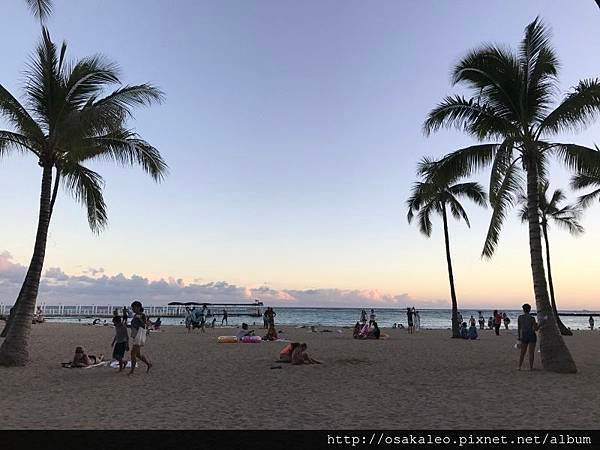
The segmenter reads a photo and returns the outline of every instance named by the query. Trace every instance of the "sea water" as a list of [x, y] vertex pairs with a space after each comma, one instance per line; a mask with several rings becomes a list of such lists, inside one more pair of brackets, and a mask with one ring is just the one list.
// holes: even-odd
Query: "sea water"
[[[360, 320], [361, 308], [315, 308], [275, 307], [275, 321], [277, 325], [298, 326], [309, 326], [338, 328], [343, 327], [351, 327]], [[420, 309], [419, 311], [421, 329], [446, 329], [451, 327], [451, 309]], [[394, 323], [407, 326], [407, 309], [389, 308], [375, 308], [376, 320], [380, 327], [392, 327]], [[589, 329], [589, 316], [561, 316], [562, 323], [574, 330], [584, 330]], [[262, 325], [263, 321], [261, 317], [235, 316], [229, 316], [227, 325], [238, 326], [243, 322], [253, 325]], [[57, 317], [46, 319], [53, 322], [62, 322], [91, 323], [93, 318], [64, 318]], [[502, 310], [501, 313], [506, 313], [511, 320], [509, 329], [516, 329], [518, 316], [523, 312], [519, 310]], [[479, 310], [467, 309], [460, 309], [463, 319], [468, 324], [471, 314], [478, 321]], [[178, 325], [183, 323], [183, 318], [169, 318], [165, 317], [161, 319], [163, 325]], [[488, 319], [492, 314], [492, 310], [481, 310], [486, 322], [486, 329]], [[594, 311], [569, 311], [565, 310], [560, 313], [595, 313]], [[221, 315], [215, 315], [217, 327], [221, 325]], [[594, 317], [596, 325], [600, 325], [600, 317]], [[207, 325], [211, 325], [212, 317], [207, 317]], [[365, 308], [368, 318], [370, 314], [370, 309]], [[106, 323], [110, 323], [110, 319], [106, 319]]]

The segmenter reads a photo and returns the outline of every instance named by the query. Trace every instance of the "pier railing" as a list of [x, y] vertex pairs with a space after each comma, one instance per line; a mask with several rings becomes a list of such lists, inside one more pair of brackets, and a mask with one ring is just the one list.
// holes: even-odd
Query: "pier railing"
[[[47, 305], [43, 304], [39, 306], [42, 312], [45, 317], [92, 317], [96, 318], [103, 317], [112, 317], [116, 309], [121, 316], [124, 305]], [[144, 312], [151, 317], [185, 317], [187, 313], [185, 306], [144, 306]], [[224, 308], [229, 316], [253, 316], [257, 317], [261, 315], [261, 310], [257, 307], [224, 307], [221, 306], [210, 309], [211, 315], [217, 316], [221, 316]], [[0, 316], [8, 316], [12, 305], [0, 304]]]

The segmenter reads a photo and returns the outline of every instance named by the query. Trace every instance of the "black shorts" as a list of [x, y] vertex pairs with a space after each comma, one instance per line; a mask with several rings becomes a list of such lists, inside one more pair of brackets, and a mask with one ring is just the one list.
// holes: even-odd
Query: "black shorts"
[[113, 354], [113, 359], [118, 360], [122, 360], [124, 356], [128, 346], [128, 342], [124, 342], [120, 343], [116, 343], [114, 347]]
[[521, 337], [520, 342], [523, 344], [535, 344], [537, 341], [537, 337], [535, 333], [531, 333], [533, 334], [528, 334]]

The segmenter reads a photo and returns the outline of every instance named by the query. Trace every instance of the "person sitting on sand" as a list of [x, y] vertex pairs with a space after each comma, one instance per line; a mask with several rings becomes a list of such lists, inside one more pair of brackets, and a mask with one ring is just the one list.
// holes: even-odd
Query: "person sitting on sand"
[[278, 337], [274, 324], [270, 324], [266, 335], [261, 339], [271, 341], [275, 341], [279, 338]]
[[71, 367], [85, 367], [97, 364], [103, 360], [103, 355], [101, 354], [97, 357], [94, 355], [87, 355], [82, 346], [78, 346], [75, 351], [75, 355], [71, 364]]
[[359, 335], [361, 330], [361, 326], [359, 322], [357, 321], [354, 327], [353, 332], [353, 338], [355, 339], [359, 338]]
[[460, 332], [460, 336], [465, 339], [468, 339], [468, 332], [467, 323], [465, 322], [463, 322], [461, 326]]
[[377, 322], [373, 322], [373, 329], [369, 331], [368, 336], [367, 334], [367, 339], [379, 339], [381, 334], [380, 330], [378, 326]]
[[314, 359], [310, 357], [306, 351], [307, 347], [307, 343], [303, 343], [296, 347], [292, 353], [292, 365], [313, 364], [321, 364], [321, 362]]
[[153, 330], [158, 331], [159, 331], [161, 326], [162, 322], [160, 317], [156, 317], [158, 318], [153, 322]]
[[490, 329], [490, 330], [494, 328], [494, 320], [492, 316], [490, 316], [488, 320], [488, 329]]
[[281, 351], [279, 355], [279, 362], [290, 363], [292, 362], [292, 355], [294, 351], [300, 344], [297, 342], [292, 342], [284, 347]]
[[254, 334], [254, 330], [249, 330], [248, 328], [248, 324], [244, 323], [242, 323], [241, 328], [242, 329], [237, 332], [236, 336], [238, 340], [238, 342], [241, 342], [242, 338], [246, 336], [253, 336]]
[[367, 323], [365, 323], [362, 327], [358, 337], [360, 339], [365, 339], [368, 335], [369, 331], [369, 327]]
[[468, 339], [474, 340], [478, 339], [477, 327], [474, 324], [469, 327], [468, 335]]
[[529, 350], [529, 360], [530, 370], [533, 370], [536, 343], [537, 341], [536, 331], [538, 330], [539, 326], [534, 317], [530, 315], [531, 307], [529, 304], [524, 304], [522, 307], [524, 313], [518, 317], [518, 339], [521, 351], [520, 354], [518, 370], [520, 370], [523, 363], [526, 352]]

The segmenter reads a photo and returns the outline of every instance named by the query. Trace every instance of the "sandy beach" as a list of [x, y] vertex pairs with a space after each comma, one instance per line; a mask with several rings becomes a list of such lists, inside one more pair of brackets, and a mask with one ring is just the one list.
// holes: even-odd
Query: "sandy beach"
[[155, 365], [148, 375], [142, 367], [132, 377], [107, 367], [84, 369], [61, 369], [60, 362], [69, 360], [76, 345], [83, 345], [90, 353], [111, 355], [112, 327], [45, 323], [33, 327], [30, 351], [32, 360], [26, 368], [1, 368], [0, 428], [84, 429], [157, 428], [230, 429], [355, 429], [359, 428], [418, 429], [446, 428], [463, 429], [499, 428], [518, 429], [581, 429], [597, 427], [600, 417], [599, 332], [576, 332], [567, 342], [578, 365], [579, 373], [575, 375], [559, 375], [538, 370], [517, 372], [516, 330], [503, 331], [500, 338], [485, 330], [478, 341], [451, 340], [445, 330], [422, 331], [414, 335], [395, 329], [383, 330], [391, 336], [387, 341], [353, 341], [350, 329], [328, 333], [311, 333], [306, 329], [282, 328], [285, 338], [307, 342], [310, 355], [324, 362], [319, 366], [294, 366], [274, 363], [284, 342], [265, 342], [258, 344], [217, 344], [216, 336], [232, 334], [233, 329], [211, 328], [204, 334], [187, 334], [183, 327], [166, 327], [163, 332], [150, 334], [145, 350]]

